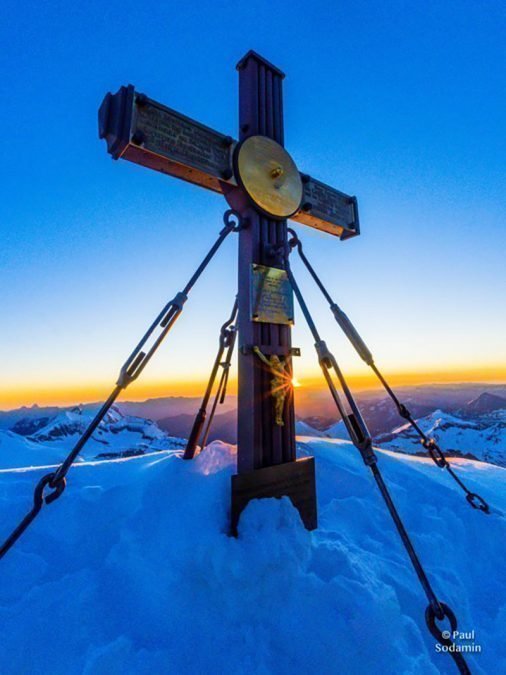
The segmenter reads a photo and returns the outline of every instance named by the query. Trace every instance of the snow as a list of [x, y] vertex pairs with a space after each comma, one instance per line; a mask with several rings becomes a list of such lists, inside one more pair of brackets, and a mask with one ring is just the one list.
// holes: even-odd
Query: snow
[[[464, 454], [469, 454], [478, 459], [506, 466], [506, 410], [498, 410], [486, 415], [482, 415], [469, 418], [463, 418], [437, 409], [429, 415], [416, 421], [427, 436], [434, 438], [440, 445], [443, 451], [458, 452]], [[409, 424], [404, 424], [377, 438], [378, 444], [383, 448], [412, 453], [418, 453], [423, 452], [419, 437]]]
[[[0, 468], [33, 467], [62, 461], [88, 426], [98, 409], [76, 407], [70, 410], [64, 410], [49, 418], [42, 426], [28, 436], [0, 429]], [[112, 458], [126, 454], [139, 454], [184, 447], [186, 441], [172, 437], [160, 429], [154, 421], [123, 414], [114, 405], [108, 412], [104, 420], [88, 442], [78, 457], [77, 462], [103, 457]], [[20, 423], [38, 422], [32, 415], [32, 418], [18, 420], [14, 429], [19, 428]]]
[[[421, 675], [456, 672], [449, 656], [438, 654], [422, 620], [426, 602], [373, 482], [355, 449], [347, 441], [299, 438], [299, 455], [316, 455], [320, 529], [308, 533], [288, 499], [252, 501], [241, 518], [239, 539], [227, 537], [230, 476], [235, 466], [234, 448], [215, 441], [191, 463], [182, 461], [178, 450], [159, 451], [128, 459], [83, 462], [71, 470], [66, 492], [56, 503], [46, 506], [28, 531], [3, 560], [0, 590], [0, 619], [4, 638], [0, 647], [1, 675], [55, 675], [222, 674], [336, 674], [405, 673]], [[506, 672], [506, 585], [503, 544], [506, 533], [505, 469], [464, 459], [452, 460], [467, 483], [492, 503], [497, 511], [489, 517], [471, 509], [449, 477], [426, 459], [380, 451], [380, 465], [436, 591], [456, 612], [461, 630], [474, 630], [483, 652], [466, 656], [474, 673]], [[20, 468], [0, 470], [1, 538], [29, 508], [33, 486], [44, 470]]]
[[[0, 430], [0, 467], [5, 468], [12, 468], [22, 466], [36, 466], [45, 463], [57, 462], [64, 458], [58, 449], [46, 447], [41, 456], [41, 447], [39, 443], [30, 440], [13, 432]], [[44, 460], [41, 461], [42, 455]]]
[[348, 439], [349, 435], [345, 425], [343, 421], [339, 420], [323, 432], [323, 435], [327, 437], [337, 439]]
[[309, 424], [303, 420], [296, 420], [295, 427], [296, 434], [299, 435], [318, 437], [325, 435], [322, 432], [314, 428]]

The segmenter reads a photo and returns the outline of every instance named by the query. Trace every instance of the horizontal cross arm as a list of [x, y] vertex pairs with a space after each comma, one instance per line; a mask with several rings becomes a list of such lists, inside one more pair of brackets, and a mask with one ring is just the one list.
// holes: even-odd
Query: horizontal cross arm
[[301, 209], [291, 218], [293, 220], [340, 237], [341, 241], [360, 234], [357, 199], [341, 192], [305, 174], [301, 174], [303, 185], [303, 196]]
[[[135, 91], [132, 85], [120, 88], [117, 93], [106, 95], [99, 109], [99, 137], [107, 141], [108, 151], [114, 159], [122, 158], [220, 193], [228, 192], [227, 185], [233, 186], [237, 185], [234, 169], [233, 155], [236, 141], [232, 138], [203, 125]], [[359, 224], [356, 198], [347, 195], [311, 177], [301, 174], [303, 185], [303, 197], [300, 210], [291, 218], [296, 221], [345, 239], [359, 234]]]
[[99, 110], [99, 136], [107, 142], [109, 152], [114, 159], [122, 158], [218, 192], [223, 192], [221, 180], [234, 185], [232, 163], [233, 139], [203, 125], [135, 91], [132, 85], [120, 88], [116, 94], [107, 93]]

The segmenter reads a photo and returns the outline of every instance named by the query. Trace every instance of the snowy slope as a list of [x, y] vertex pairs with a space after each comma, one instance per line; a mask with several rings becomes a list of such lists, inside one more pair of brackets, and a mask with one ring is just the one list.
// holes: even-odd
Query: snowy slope
[[324, 435], [324, 433], [314, 428], [304, 420], [298, 419], [295, 423], [295, 431], [298, 436], [305, 436], [320, 437]]
[[[437, 409], [431, 414], [418, 420], [418, 424], [427, 435], [435, 438], [443, 450], [453, 453], [469, 454], [478, 459], [506, 466], [506, 410], [497, 410], [488, 414], [465, 418], [447, 413]], [[380, 447], [392, 450], [413, 453], [423, 452], [418, 435], [407, 423], [395, 429], [389, 434], [384, 434], [375, 439]]]
[[48, 446], [42, 447], [39, 443], [32, 441], [25, 437], [9, 431], [0, 430], [0, 468], [6, 468], [36, 466], [58, 462], [64, 458], [60, 448]]
[[[47, 418], [23, 418], [17, 421], [10, 431], [0, 430], [0, 468], [11, 468], [42, 465], [62, 461], [81, 436], [96, 413], [96, 409], [77, 407], [70, 410], [63, 410]], [[108, 458], [183, 447], [186, 442], [181, 439], [173, 438], [159, 428], [156, 423], [145, 419], [122, 414], [116, 407], [112, 407], [99, 427], [85, 446], [77, 461], [81, 462], [87, 459]]]
[[345, 425], [343, 421], [339, 420], [332, 425], [323, 432], [324, 436], [329, 438], [347, 440], [349, 439], [349, 435]]
[[[239, 674], [353, 675], [406, 673], [420, 675], [455, 672], [452, 659], [435, 651], [434, 641], [423, 626], [424, 598], [370, 476], [354, 448], [348, 442], [301, 438], [300, 451], [316, 455], [320, 529], [310, 534], [301, 527], [298, 515], [287, 500], [264, 500], [251, 503], [243, 515], [238, 540], [227, 537], [229, 482], [236, 461], [231, 448], [216, 441], [193, 462], [182, 462], [175, 450], [127, 459], [81, 463], [71, 471], [66, 492], [56, 503], [46, 507], [26, 534], [1, 562], [0, 617], [3, 638], [0, 648], [1, 675], [134, 675]], [[506, 519], [500, 514], [487, 515], [471, 510], [447, 475], [425, 459], [380, 451], [381, 467], [436, 590], [456, 611], [462, 631], [474, 630], [483, 653], [468, 656], [473, 673], [506, 673], [506, 584], [504, 558]], [[39, 469], [0, 470], [0, 536], [5, 535], [31, 504], [32, 487], [43, 472]], [[506, 511], [505, 469], [461, 459], [453, 461], [466, 481], [501, 511]]]

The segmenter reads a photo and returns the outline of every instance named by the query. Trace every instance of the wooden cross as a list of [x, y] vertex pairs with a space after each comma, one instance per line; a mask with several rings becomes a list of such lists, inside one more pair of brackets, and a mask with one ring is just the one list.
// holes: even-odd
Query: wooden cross
[[[238, 300], [239, 306], [238, 471], [232, 482], [232, 529], [235, 530], [241, 510], [255, 496], [290, 496], [308, 529], [316, 527], [316, 509], [313, 459], [296, 460], [294, 406], [291, 391], [283, 407], [283, 425], [276, 424], [270, 395], [271, 375], [252, 350], [257, 346], [263, 354], [276, 355], [285, 361], [298, 351], [291, 346], [291, 326], [293, 319], [290, 291], [286, 290], [285, 256], [287, 237], [287, 218], [345, 239], [360, 234], [356, 199], [298, 171], [284, 148], [282, 89], [283, 72], [251, 50], [239, 63], [239, 142], [205, 126], [135, 91], [132, 85], [121, 87], [116, 94], [107, 94], [99, 110], [99, 136], [107, 141], [108, 151], [115, 159], [122, 158], [223, 194], [230, 205], [240, 213], [247, 226], [239, 232]], [[267, 162], [269, 174], [257, 176]], [[296, 204], [293, 209], [283, 201], [283, 190], [289, 204]], [[271, 181], [264, 190], [265, 181]]]

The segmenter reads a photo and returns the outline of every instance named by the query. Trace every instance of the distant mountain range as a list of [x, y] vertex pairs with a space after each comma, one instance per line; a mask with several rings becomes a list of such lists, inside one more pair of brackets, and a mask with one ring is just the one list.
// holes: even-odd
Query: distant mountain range
[[[208, 441], [219, 440], [233, 444], [237, 443], [237, 411], [235, 409], [225, 412], [221, 412], [215, 415], [211, 428]], [[191, 414], [183, 414], [170, 417], [166, 417], [158, 421], [159, 427], [167, 432], [172, 436], [188, 438], [190, 432], [195, 418], [196, 410]]]
[[[453, 414], [437, 410], [417, 420], [420, 427], [428, 437], [433, 437], [445, 452], [450, 455], [461, 455], [500, 465], [506, 466], [506, 399], [485, 392]], [[415, 454], [425, 454], [418, 436], [410, 425], [404, 424], [376, 438], [377, 445], [387, 449]]]
[[[506, 466], [506, 398], [484, 392], [452, 413], [439, 409], [433, 410], [424, 415], [414, 414], [418, 424], [427, 436], [434, 438], [444, 452], [450, 456], [462, 456]], [[414, 429], [397, 416], [397, 420], [402, 422], [388, 432], [376, 433], [374, 437], [375, 446], [395, 451], [419, 455], [427, 455], [420, 442], [420, 438]], [[323, 431], [323, 435], [332, 438], [348, 439], [345, 425], [341, 420]], [[377, 406], [376, 411], [381, 410], [389, 403], [385, 400], [384, 405]]]
[[[9, 415], [3, 414], [3, 427], [0, 431], [0, 469], [43, 465], [61, 462], [86, 429], [96, 411], [93, 407], [77, 407], [59, 411], [52, 415], [45, 410], [42, 416], [37, 417], [36, 412], [31, 409], [31, 414], [20, 418], [17, 410], [13, 411], [11, 428], [4, 428]], [[96, 459], [109, 459], [126, 457], [164, 450], [182, 448], [186, 444], [183, 439], [170, 437], [153, 421], [124, 414], [114, 405], [107, 414], [104, 420], [83, 449], [77, 461]]]
[[498, 410], [506, 409], [506, 398], [501, 396], [485, 392], [465, 405], [462, 410], [464, 414], [476, 414], [480, 415], [492, 413]]
[[[494, 392], [478, 391], [473, 386], [405, 389], [403, 399], [426, 434], [433, 437], [449, 455], [461, 455], [506, 466], [506, 388], [494, 388]], [[86, 459], [122, 457], [170, 448], [183, 448], [200, 404], [200, 398], [167, 397], [139, 402], [123, 402], [115, 405], [85, 448], [82, 457]], [[87, 404], [71, 408], [33, 407], [0, 412], [0, 468], [15, 467], [59, 462], [81, 435], [98, 408], [98, 404]], [[391, 400], [376, 392], [358, 396], [360, 407], [377, 446], [402, 453], [426, 455], [415, 432], [399, 416]], [[297, 435], [346, 439], [348, 435], [343, 422], [332, 413], [332, 408], [318, 408], [319, 414], [310, 405], [311, 415], [299, 415], [296, 422]], [[236, 400], [231, 396], [224, 405], [218, 408], [208, 441], [219, 440], [234, 444], [237, 440], [237, 423]], [[469, 398], [469, 393], [478, 394]]]
[[[454, 408], [453, 413], [439, 408], [434, 408], [426, 403], [420, 404], [409, 400], [412, 396], [405, 399], [414, 417], [425, 434], [435, 439], [445, 453], [451, 456], [462, 456], [506, 466], [506, 397], [487, 392], [483, 392], [475, 398], [462, 404], [462, 397], [458, 396], [449, 407]], [[363, 401], [360, 407], [377, 446], [399, 452], [420, 455], [427, 454], [422, 446], [418, 435], [410, 425], [400, 418], [390, 399]], [[319, 418], [313, 418], [313, 425], [309, 419], [297, 421], [296, 431], [299, 435], [349, 439], [346, 427], [341, 419], [326, 427], [321, 427]], [[447, 405], [449, 400], [445, 397]]]

